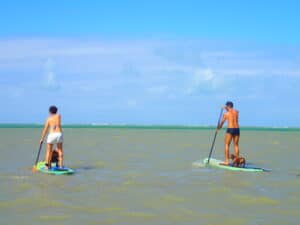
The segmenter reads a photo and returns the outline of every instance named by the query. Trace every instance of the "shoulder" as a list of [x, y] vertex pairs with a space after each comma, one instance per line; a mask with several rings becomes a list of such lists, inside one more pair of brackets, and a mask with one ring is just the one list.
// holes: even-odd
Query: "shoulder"
[[61, 115], [59, 114], [57, 114], [57, 117], [56, 117], [58, 121], [61, 121]]
[[46, 125], [49, 124], [50, 120], [50, 118], [48, 117], [45, 122]]
[[225, 118], [227, 118], [229, 114], [227, 113], [229, 112], [225, 112], [223, 116]]

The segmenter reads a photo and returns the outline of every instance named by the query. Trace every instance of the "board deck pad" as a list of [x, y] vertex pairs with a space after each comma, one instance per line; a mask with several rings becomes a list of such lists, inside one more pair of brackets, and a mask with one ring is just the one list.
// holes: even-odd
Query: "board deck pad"
[[268, 171], [266, 169], [253, 167], [246, 164], [246, 166], [244, 167], [235, 167], [231, 165], [222, 165], [220, 164], [224, 162], [221, 160], [216, 159], [212, 158], [211, 157], [208, 165], [208, 158], [205, 158], [203, 161], [203, 162], [206, 166], [210, 166], [211, 167], [223, 169], [235, 171], [253, 172], [264, 172]]
[[53, 164], [52, 165], [52, 166], [50, 170], [46, 169], [45, 164], [45, 162], [43, 161], [40, 162], [39, 161], [36, 167], [37, 170], [44, 173], [57, 175], [61, 175], [66, 174], [64, 175], [73, 174], [75, 171], [73, 169], [65, 167], [61, 168], [55, 166], [57, 165]]

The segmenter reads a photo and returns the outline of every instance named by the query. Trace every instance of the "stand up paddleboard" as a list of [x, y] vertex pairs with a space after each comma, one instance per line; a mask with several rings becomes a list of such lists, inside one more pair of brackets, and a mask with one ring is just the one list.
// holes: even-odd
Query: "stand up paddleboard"
[[222, 165], [223, 161], [216, 159], [212, 158], [211, 157], [208, 165], [208, 158], [205, 158], [203, 161], [203, 163], [207, 166], [228, 170], [235, 171], [252, 172], [264, 172], [268, 171], [266, 169], [253, 167], [247, 165], [244, 167], [235, 167], [231, 165]]
[[45, 163], [43, 160], [42, 162], [38, 162], [38, 164], [36, 166], [37, 171], [44, 173], [56, 175], [69, 175], [74, 173], [75, 171], [73, 169], [65, 167], [61, 168], [55, 166], [55, 164], [52, 164], [52, 166], [50, 170], [46, 169], [45, 164]]

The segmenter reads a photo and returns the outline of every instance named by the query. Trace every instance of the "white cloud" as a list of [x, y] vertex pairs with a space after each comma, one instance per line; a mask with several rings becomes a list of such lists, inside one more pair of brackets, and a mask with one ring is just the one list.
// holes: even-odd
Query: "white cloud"
[[46, 89], [55, 90], [59, 89], [60, 87], [60, 85], [58, 81], [57, 80], [55, 72], [54, 74], [54, 69], [55, 63], [53, 59], [49, 58], [46, 61], [44, 66], [45, 70], [44, 81], [44, 85]]
[[[134, 40], [130, 41], [72, 40], [64, 39], [58, 40], [40, 39], [20, 40], [0, 40], [0, 96], [4, 97], [9, 96], [11, 101], [7, 101], [7, 109], [18, 114], [17, 106], [24, 103], [29, 109], [37, 105], [45, 105], [52, 101], [63, 107], [71, 119], [73, 115], [74, 107], [81, 102], [80, 116], [89, 115], [88, 120], [97, 121], [102, 114], [109, 119], [114, 114], [117, 119], [122, 110], [128, 112], [129, 118], [136, 119], [133, 112], [138, 109], [144, 117], [151, 115], [153, 110], [157, 111], [158, 116], [162, 122], [170, 116], [165, 113], [166, 107], [171, 109], [178, 121], [184, 121], [182, 105], [187, 112], [195, 113], [196, 122], [200, 111], [208, 115], [211, 109], [200, 109], [199, 105], [208, 105], [212, 102], [222, 103], [229, 98], [245, 104], [254, 103], [271, 110], [276, 99], [290, 102], [286, 105], [294, 105], [299, 95], [297, 86], [300, 76], [299, 51], [295, 48], [280, 49], [275, 46], [271, 48], [242, 46], [232, 44], [228, 47], [222, 44], [196, 42], [190, 41], [187, 45], [183, 40], [163, 41], [144, 40], [138, 41]], [[300, 110], [295, 107], [288, 110]], [[7, 116], [4, 111], [1, 116]], [[23, 101], [28, 98], [32, 101]], [[77, 121], [77, 116], [72, 118]], [[49, 91], [55, 91], [56, 95]]]
[[199, 68], [210, 68], [216, 73], [222, 75], [257, 76], [262, 74], [269, 75], [281, 75], [300, 76], [300, 67], [299, 63], [294, 61], [299, 58], [299, 54], [293, 57], [285, 56], [289, 54], [282, 54], [282, 50], [274, 46], [274, 50], [264, 49], [261, 47], [254, 48], [240, 47], [228, 47], [212, 42], [210, 43], [198, 41], [185, 43], [185, 41], [177, 40], [170, 41], [166, 40], [162, 41], [145, 40], [137, 41], [116, 41], [59, 39], [18, 39], [16, 40], [0, 40], [0, 70], [17, 71], [26, 71], [30, 72], [37, 69], [45, 59], [50, 58], [55, 61], [61, 72], [66, 73], [78, 74], [91, 72], [95, 73], [116, 72], [121, 71], [123, 66], [127, 64], [134, 68], [138, 68], [140, 73], [152, 73], [179, 70], [187, 72], [192, 72]]
[[210, 82], [214, 80], [215, 76], [215, 75], [212, 71], [211, 69], [197, 69], [194, 74], [193, 76], [195, 85], [197, 86], [201, 85], [202, 82]]
[[210, 68], [206, 68], [204, 69], [196, 69], [192, 75], [190, 76], [190, 80], [186, 89], [186, 94], [192, 94], [196, 92], [199, 93], [215, 92], [220, 90], [222, 89], [224, 84], [224, 80], [222, 76], [220, 75], [216, 75]]
[[289, 57], [289, 48], [286, 54], [282, 54], [283, 50], [275, 47], [271, 51], [270, 48], [256, 47], [247, 48], [247, 44], [241, 48], [240, 44], [235, 47], [231, 43], [230, 47], [212, 42], [191, 41], [187, 42], [180, 40], [154, 40], [126, 41], [118, 40], [110, 41], [77, 39], [18, 39], [16, 40], [0, 40], [0, 74], [16, 74], [10, 76], [17, 76], [21, 73], [32, 78], [33, 82], [37, 80], [41, 81], [40, 77], [42, 72], [43, 86], [47, 89], [55, 90], [63, 88], [74, 95], [74, 90], [78, 90], [90, 96], [97, 95], [104, 95], [108, 96], [117, 95], [123, 96], [128, 93], [132, 96], [142, 92], [153, 97], [182, 96], [186, 94], [200, 94], [215, 93], [227, 88], [232, 80], [247, 79], [247, 77], [282, 76], [300, 76], [300, 64], [294, 62], [300, 57]]
[[57, 81], [56, 80], [55, 74], [51, 71], [50, 71], [46, 73], [45, 77], [45, 81], [46, 87], [53, 88], [53, 87], [57, 87], [58, 85]]

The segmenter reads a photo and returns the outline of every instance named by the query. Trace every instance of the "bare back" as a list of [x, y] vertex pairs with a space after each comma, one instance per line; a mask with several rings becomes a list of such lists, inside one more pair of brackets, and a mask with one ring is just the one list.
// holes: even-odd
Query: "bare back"
[[239, 128], [238, 118], [239, 114], [239, 112], [238, 111], [234, 109], [230, 109], [229, 111], [224, 114], [224, 119], [227, 120], [227, 127], [230, 128]]
[[49, 129], [49, 133], [55, 133], [62, 132], [61, 123], [61, 116], [58, 114], [53, 114], [55, 115], [51, 115], [47, 120], [47, 122]]

